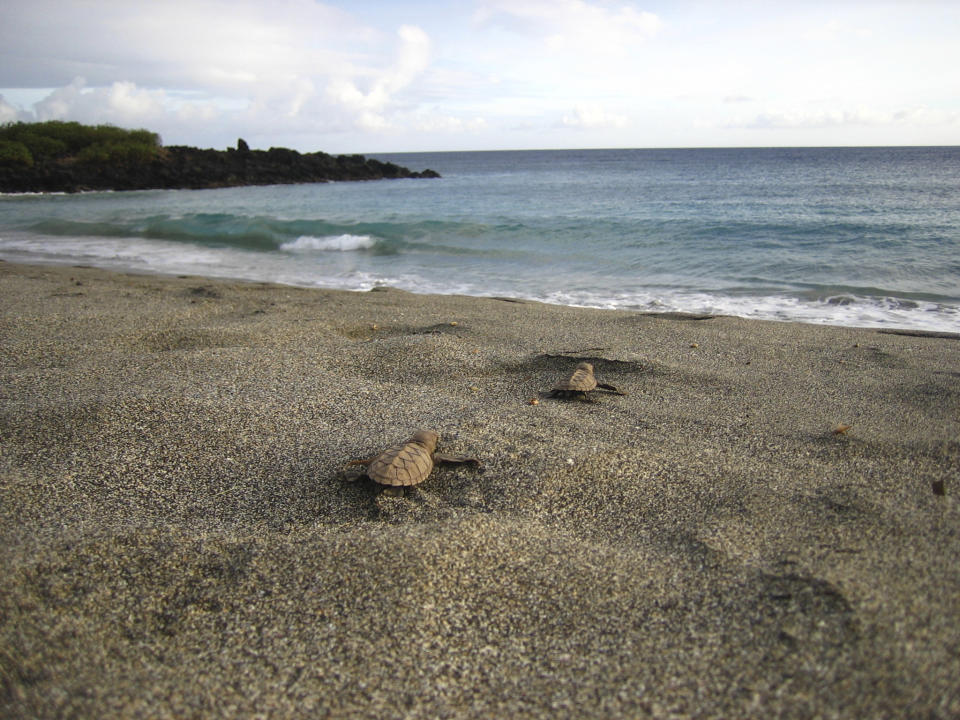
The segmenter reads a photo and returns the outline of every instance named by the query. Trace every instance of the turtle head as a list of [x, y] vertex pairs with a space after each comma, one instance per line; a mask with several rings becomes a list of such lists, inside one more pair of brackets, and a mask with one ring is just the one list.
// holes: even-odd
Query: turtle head
[[439, 435], [437, 432], [430, 430], [422, 430], [417, 432], [410, 438], [409, 442], [417, 443], [423, 446], [431, 453], [435, 450], [439, 439]]

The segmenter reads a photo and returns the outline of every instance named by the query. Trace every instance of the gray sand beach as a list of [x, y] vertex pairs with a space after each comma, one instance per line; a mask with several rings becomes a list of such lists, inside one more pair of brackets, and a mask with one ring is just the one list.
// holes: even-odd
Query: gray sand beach
[[[0, 716], [14, 718], [768, 718], [957, 718], [960, 708], [960, 338], [701, 316], [666, 316], [554, 306], [506, 299], [418, 295], [386, 288], [360, 293], [0, 262]], [[347, 481], [347, 464], [402, 441], [421, 428], [440, 432], [440, 452], [480, 457], [482, 468], [439, 465], [422, 485], [389, 496], [370, 480]], [[546, 393], [583, 361], [627, 396], [598, 392], [592, 402], [548, 398]]]

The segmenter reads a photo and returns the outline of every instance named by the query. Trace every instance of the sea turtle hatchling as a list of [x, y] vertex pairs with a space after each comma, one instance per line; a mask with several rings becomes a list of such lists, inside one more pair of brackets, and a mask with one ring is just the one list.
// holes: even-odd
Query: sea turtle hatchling
[[418, 485], [428, 477], [436, 463], [468, 463], [479, 467], [480, 461], [476, 457], [443, 455], [435, 452], [440, 435], [433, 430], [420, 430], [403, 443], [392, 446], [372, 458], [351, 461], [349, 465], [367, 465], [365, 472], [353, 475], [349, 479], [357, 479], [365, 475], [381, 485], [401, 487]]
[[597, 382], [594, 373], [594, 368], [592, 364], [587, 362], [580, 362], [569, 379], [561, 381], [549, 392], [548, 396], [552, 397], [588, 399], [587, 393], [599, 388], [618, 395], [626, 395], [626, 393], [611, 385]]

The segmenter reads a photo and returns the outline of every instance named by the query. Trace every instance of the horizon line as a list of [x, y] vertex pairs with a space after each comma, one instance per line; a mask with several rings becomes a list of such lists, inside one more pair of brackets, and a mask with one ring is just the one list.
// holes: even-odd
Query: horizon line
[[652, 151], [715, 150], [786, 150], [847, 149], [919, 149], [960, 148], [960, 144], [926, 144], [858, 145], [841, 144], [837, 145], [771, 145], [685, 146], [613, 147], [557, 147], [523, 148], [473, 149], [424, 150], [402, 150], [370, 151], [358, 153], [336, 153], [345, 154], [377, 155], [396, 154], [418, 154], [519, 152], [572, 152], [595, 151]]

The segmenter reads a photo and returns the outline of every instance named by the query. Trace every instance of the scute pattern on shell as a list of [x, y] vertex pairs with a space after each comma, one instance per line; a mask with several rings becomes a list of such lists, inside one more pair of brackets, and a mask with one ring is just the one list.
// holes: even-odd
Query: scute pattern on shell
[[423, 482], [429, 475], [433, 468], [432, 452], [436, 445], [436, 438], [421, 438], [427, 433], [419, 433], [405, 443], [394, 446], [386, 450], [371, 462], [367, 469], [367, 475], [377, 483], [393, 486], [411, 486]]
[[555, 390], [563, 391], [586, 392], [594, 390], [597, 386], [597, 382], [594, 376], [594, 369], [592, 364], [585, 362], [581, 362], [577, 366], [574, 372], [570, 378], [557, 384]]

